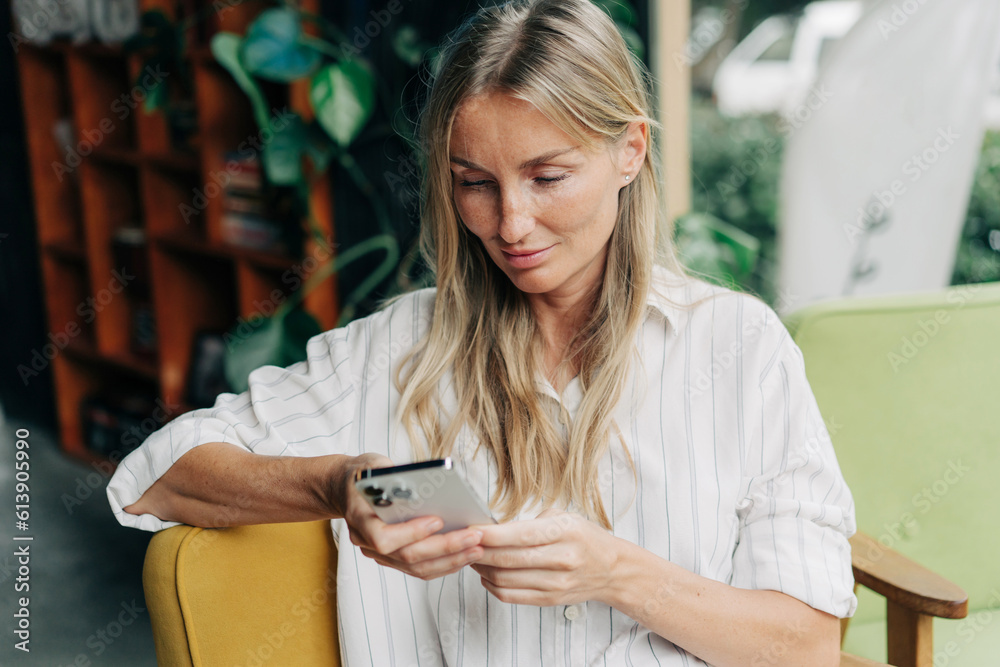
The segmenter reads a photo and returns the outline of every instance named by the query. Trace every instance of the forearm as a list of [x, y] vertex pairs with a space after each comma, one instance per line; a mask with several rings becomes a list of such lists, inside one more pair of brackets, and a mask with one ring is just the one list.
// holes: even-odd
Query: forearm
[[163, 520], [208, 527], [316, 520], [342, 517], [343, 482], [356, 461], [355, 457], [339, 455], [312, 457], [277, 457], [257, 455], [230, 444], [216, 442], [203, 444], [184, 454], [135, 503], [124, 508], [130, 514], [151, 514]]
[[798, 665], [834, 666], [839, 664], [839, 623], [835, 617], [812, 608], [799, 600], [775, 591], [741, 589], [699, 576], [630, 543], [624, 543], [616, 570], [615, 585], [607, 602], [649, 629], [711, 664], [719, 666]]

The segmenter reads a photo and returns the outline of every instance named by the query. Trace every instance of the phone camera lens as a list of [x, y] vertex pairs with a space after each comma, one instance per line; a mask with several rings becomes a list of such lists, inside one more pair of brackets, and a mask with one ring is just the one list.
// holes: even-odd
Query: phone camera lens
[[383, 495], [384, 491], [380, 488], [375, 486], [365, 487], [364, 492], [368, 495], [374, 497]]
[[374, 500], [374, 505], [381, 507], [386, 507], [391, 506], [392, 502], [387, 496], [382, 496]]
[[397, 487], [392, 490], [393, 497], [400, 499], [408, 499], [412, 497], [412, 491], [406, 488], [402, 487]]

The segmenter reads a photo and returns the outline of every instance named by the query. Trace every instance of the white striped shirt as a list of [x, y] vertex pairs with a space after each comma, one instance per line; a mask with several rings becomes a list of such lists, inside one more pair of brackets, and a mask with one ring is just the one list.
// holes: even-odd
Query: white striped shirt
[[[697, 574], [741, 588], [778, 590], [841, 618], [853, 614], [856, 605], [847, 537], [855, 531], [854, 507], [804, 371], [802, 355], [773, 310], [758, 299], [694, 281], [682, 286], [665, 284], [672, 274], [657, 268], [658, 292], [676, 303], [691, 303], [708, 294], [718, 294], [687, 311], [654, 294], [650, 295], [648, 315], [637, 341], [642, 361], [630, 374], [616, 417], [637, 471], [635, 478], [616, 436], [600, 468], [600, 488], [615, 534]], [[248, 393], [220, 395], [214, 408], [189, 412], [165, 426], [122, 462], [107, 488], [111, 506], [122, 524], [152, 531], [174, 525], [150, 515], [134, 516], [122, 512], [183, 454], [203, 442], [228, 442], [261, 454], [307, 456], [379, 452], [402, 464], [412, 459], [405, 430], [392, 425], [399, 398], [391, 374], [405, 353], [426, 332], [435, 293], [430, 288], [406, 296], [385, 310], [310, 339], [307, 360], [284, 369], [266, 366], [251, 373]], [[594, 601], [568, 607], [537, 607], [502, 603], [488, 594], [471, 568], [427, 582], [375, 564], [351, 544], [344, 520], [331, 522], [340, 551], [337, 586], [341, 644], [345, 666], [526, 665], [706, 665], [615, 609]], [[451, 454], [480, 498], [490, 499], [496, 479], [494, 462], [466, 428]], [[538, 383], [543, 394], [564, 404], [572, 419], [582, 394], [575, 379], [559, 397], [546, 380]], [[518, 518], [534, 518], [538, 507], [523, 510]], [[650, 599], [657, 600], [657, 582], [650, 582]], [[444, 394], [445, 405], [455, 406], [454, 395]]]

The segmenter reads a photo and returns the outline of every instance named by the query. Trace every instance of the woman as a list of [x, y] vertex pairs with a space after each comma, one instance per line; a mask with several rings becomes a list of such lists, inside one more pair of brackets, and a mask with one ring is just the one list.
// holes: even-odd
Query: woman
[[[450, 38], [420, 122], [425, 159], [421, 243], [438, 287], [402, 297], [377, 314], [310, 340], [307, 361], [285, 369], [266, 367], [251, 373], [248, 393], [220, 396], [214, 409], [188, 413], [154, 435], [122, 463], [109, 488], [111, 504], [122, 523], [155, 531], [176, 522], [212, 526], [331, 518], [339, 548], [338, 599], [345, 664], [604, 664], [663, 665], [838, 664], [838, 618], [854, 613], [848, 537], [854, 530], [853, 507], [805, 376], [801, 355], [772, 310], [759, 301], [684, 276], [665, 237], [662, 267], [653, 262], [661, 209], [645, 79], [610, 19], [586, 0], [538, 0], [482, 10]], [[451, 455], [502, 523], [435, 535], [441, 520], [429, 517], [389, 526], [378, 520], [348, 481], [356, 469]]]

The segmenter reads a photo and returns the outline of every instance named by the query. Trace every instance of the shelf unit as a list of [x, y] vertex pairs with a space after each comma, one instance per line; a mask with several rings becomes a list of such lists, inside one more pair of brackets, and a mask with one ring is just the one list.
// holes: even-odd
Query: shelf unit
[[[275, 288], [288, 297], [290, 281], [281, 278], [303, 258], [227, 245], [221, 240], [222, 196], [210, 197], [197, 215], [184, 217], [197, 192], [207, 192], [212, 175], [225, 168], [223, 156], [257, 133], [246, 97], [227, 73], [209, 55], [205, 36], [222, 29], [242, 34], [264, 3], [234, 4], [213, 15], [211, 1], [142, 0], [142, 10], [159, 9], [176, 18], [186, 12], [206, 10], [206, 24], [190, 32], [186, 60], [193, 73], [197, 128], [188, 150], [173, 147], [164, 112], [146, 114], [140, 105], [124, 114], [116, 100], [128, 100], [142, 65], [142, 57], [113, 46], [56, 42], [45, 46], [21, 45], [17, 54], [49, 331], [45, 357], [53, 372], [59, 439], [64, 452], [88, 460], [97, 456], [85, 447], [81, 407], [87, 397], [121, 393], [157, 396], [172, 417], [189, 409], [184, 400], [194, 337], [202, 330], [226, 331], [241, 318], [255, 317], [257, 305], [270, 299]], [[155, 355], [141, 355], [132, 350], [130, 331], [134, 323], [135, 285], [129, 283], [129, 268], [116, 265], [111, 243], [118, 229], [140, 226], [146, 233], [145, 255], [156, 340]], [[305, 300], [305, 305], [325, 329], [334, 327], [339, 313], [335, 276], [319, 285]], [[330, 185], [324, 181], [310, 192], [310, 205], [325, 237], [333, 239], [333, 209]], [[308, 116], [306, 84], [294, 84], [282, 90], [291, 109]], [[69, 160], [54, 128], [70, 121], [79, 160]], [[302, 252], [325, 257], [311, 240]], [[318, 0], [302, 3], [305, 10], [319, 12]]]

